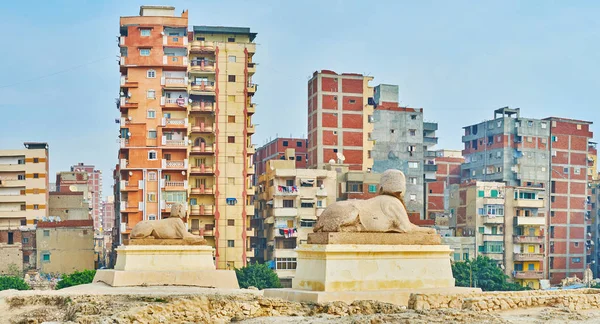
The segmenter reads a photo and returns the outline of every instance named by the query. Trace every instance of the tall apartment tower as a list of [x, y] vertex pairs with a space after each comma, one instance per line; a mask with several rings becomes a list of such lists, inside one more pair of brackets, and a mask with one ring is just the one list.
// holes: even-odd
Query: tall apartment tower
[[249, 243], [250, 229], [249, 216], [253, 215], [254, 209], [251, 198], [254, 194], [251, 178], [254, 172], [252, 157], [255, 152], [250, 137], [256, 131], [251, 119], [256, 107], [251, 101], [257, 87], [252, 81], [256, 66], [252, 59], [256, 49], [253, 39], [257, 36], [248, 28], [195, 26], [188, 32], [188, 12], [184, 11], [180, 17], [175, 16], [174, 7], [156, 6], [142, 6], [138, 17], [120, 17], [121, 78], [121, 98], [117, 101], [121, 114], [121, 147], [119, 155], [118, 177], [121, 231], [125, 239], [133, 226], [141, 220], [158, 219], [169, 213], [173, 203], [187, 203], [188, 216], [185, 220], [191, 233], [202, 234], [216, 248], [215, 259], [218, 268], [243, 267], [252, 253]]
[[550, 145], [551, 156], [550, 163], [550, 215], [548, 219], [549, 233], [549, 278], [552, 283], [558, 283], [561, 279], [575, 275], [581, 278], [587, 266], [592, 260], [591, 255], [593, 247], [590, 243], [592, 239], [591, 200], [588, 196], [588, 170], [593, 152], [593, 148], [590, 144], [593, 135], [590, 129], [591, 122], [561, 118], [552, 117], [543, 120], [549, 123], [550, 134], [551, 138]]
[[435, 152], [435, 164], [437, 169], [435, 174], [436, 180], [431, 182], [426, 183], [426, 199], [427, 207], [426, 214], [428, 219], [436, 219], [437, 216], [446, 216], [449, 214], [448, 201], [448, 192], [450, 186], [454, 184], [460, 184], [461, 178], [461, 165], [464, 161], [461, 151], [447, 150], [439, 150]]
[[373, 161], [370, 155], [374, 143], [368, 137], [368, 133], [372, 132], [373, 96], [373, 88], [368, 84], [374, 77], [348, 73], [338, 74], [330, 70], [315, 71], [312, 78], [308, 82], [308, 167], [321, 169], [331, 161], [340, 162], [349, 165], [350, 170], [361, 170], [365, 171], [372, 168]]
[[404, 172], [407, 182], [407, 191], [405, 195], [406, 210], [417, 219], [425, 219], [425, 197], [424, 193], [426, 181], [436, 181], [435, 152], [429, 149], [438, 142], [435, 133], [438, 127], [437, 123], [424, 122], [423, 109], [419, 108], [400, 107], [398, 86], [382, 84], [375, 87], [374, 96], [375, 109], [373, 115], [373, 131], [367, 136], [375, 142], [371, 155], [373, 162], [373, 172], [381, 173], [388, 169], [397, 169]]
[[79, 163], [76, 165], [71, 166], [70, 170], [77, 172], [88, 172], [88, 197], [84, 198], [88, 200], [91, 210], [91, 215], [94, 222], [94, 229], [97, 230], [102, 226], [102, 190], [102, 173], [100, 170], [96, 170], [94, 165], [86, 165], [83, 163]]

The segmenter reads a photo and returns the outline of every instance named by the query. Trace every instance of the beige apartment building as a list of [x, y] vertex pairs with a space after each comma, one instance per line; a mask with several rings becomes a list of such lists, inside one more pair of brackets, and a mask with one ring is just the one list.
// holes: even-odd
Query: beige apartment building
[[[255, 201], [257, 213], [253, 222], [253, 226], [256, 231], [256, 237], [252, 242], [255, 249], [255, 260], [259, 262], [266, 262], [273, 268], [279, 277], [284, 287], [291, 287], [291, 280], [295, 274], [297, 259], [296, 247], [302, 243], [306, 243], [307, 235], [311, 233], [318, 217], [326, 207], [336, 201], [336, 172], [316, 169], [296, 169], [296, 161], [287, 160], [273, 160], [267, 161], [266, 172], [259, 176], [257, 201]], [[295, 156], [294, 149], [288, 149], [286, 153], [290, 156]]]
[[540, 187], [511, 187], [499, 182], [473, 181], [458, 185], [452, 185], [450, 191], [450, 216], [455, 217], [456, 237], [475, 237], [476, 255], [486, 256], [497, 261], [510, 278], [521, 285], [539, 289], [539, 280], [545, 279], [543, 259], [546, 252], [544, 241], [546, 222], [545, 218], [546, 200], [547, 195], [545, 189]]
[[77, 271], [89, 269], [95, 269], [94, 234], [94, 226], [92, 218], [87, 220], [44, 221], [37, 223], [36, 237], [38, 262], [37, 260], [38, 270], [44, 273], [61, 274], [67, 274]]

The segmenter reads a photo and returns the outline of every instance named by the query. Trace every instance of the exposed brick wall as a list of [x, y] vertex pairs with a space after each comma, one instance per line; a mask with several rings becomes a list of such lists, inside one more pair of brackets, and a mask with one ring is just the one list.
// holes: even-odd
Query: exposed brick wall
[[358, 80], [354, 79], [342, 79], [342, 91], [345, 93], [353, 93], [362, 94], [363, 92], [363, 80], [359, 79]]
[[332, 78], [323, 76], [321, 80], [321, 90], [325, 92], [336, 92], [338, 91], [338, 87], [337, 78]]
[[343, 145], [346, 146], [358, 146], [362, 147], [363, 141], [363, 133], [361, 132], [344, 132], [343, 135]]
[[345, 128], [362, 129], [363, 127], [363, 117], [362, 115], [352, 114], [344, 114], [342, 117], [342, 127]]

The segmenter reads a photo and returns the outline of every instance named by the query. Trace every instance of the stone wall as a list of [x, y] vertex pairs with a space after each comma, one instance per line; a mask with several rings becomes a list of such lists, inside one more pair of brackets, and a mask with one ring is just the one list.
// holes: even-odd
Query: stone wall
[[565, 306], [572, 310], [576, 310], [600, 307], [600, 289], [576, 289], [572, 290], [557, 290], [545, 291], [541, 290], [523, 291], [491, 292], [459, 294], [411, 294], [408, 307], [409, 309], [422, 310], [446, 308], [463, 309], [477, 311], [491, 311], [521, 308], [549, 306]]
[[10, 244], [0, 243], [0, 274], [8, 274], [9, 268], [12, 264], [22, 271], [23, 267], [22, 246], [20, 242], [15, 244]]

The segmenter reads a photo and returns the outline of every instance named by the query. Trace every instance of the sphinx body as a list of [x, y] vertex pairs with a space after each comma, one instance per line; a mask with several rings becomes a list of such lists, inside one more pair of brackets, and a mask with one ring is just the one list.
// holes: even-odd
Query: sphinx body
[[154, 220], [142, 221], [135, 225], [131, 232], [130, 237], [132, 239], [144, 239], [148, 238], [161, 239], [174, 239], [197, 238], [199, 237], [188, 232], [182, 219], [185, 215], [185, 210], [183, 204], [174, 204], [171, 209], [171, 214], [169, 218], [158, 220]]

